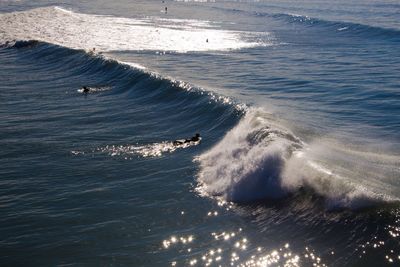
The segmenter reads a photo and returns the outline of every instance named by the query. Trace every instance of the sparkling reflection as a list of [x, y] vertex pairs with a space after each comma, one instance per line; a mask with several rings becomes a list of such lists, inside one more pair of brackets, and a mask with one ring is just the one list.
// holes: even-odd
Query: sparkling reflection
[[[289, 242], [283, 243], [281, 247], [272, 248], [253, 245], [251, 240], [246, 237], [244, 232], [241, 228], [233, 231], [211, 232], [206, 236], [196, 240], [192, 234], [180, 236], [173, 235], [162, 241], [162, 248], [165, 250], [174, 250], [171, 252], [183, 254], [183, 261], [175, 261], [171, 262], [171, 266], [239, 266], [243, 267], [260, 266], [283, 266], [287, 267], [306, 266], [326, 266], [319, 255], [311, 247], [305, 247], [302, 252], [296, 252], [292, 251]], [[394, 260], [388, 255], [387, 261]], [[206, 248], [201, 244], [209, 244]], [[187, 251], [191, 255], [184, 255]], [[200, 240], [198, 245], [195, 241]]]

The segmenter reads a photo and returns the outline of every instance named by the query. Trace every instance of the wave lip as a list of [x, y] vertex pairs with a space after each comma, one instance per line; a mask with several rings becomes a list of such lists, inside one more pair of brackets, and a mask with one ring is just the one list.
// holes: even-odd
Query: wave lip
[[239, 202], [246, 202], [266, 198], [279, 198], [287, 195], [288, 191], [280, 185], [280, 175], [284, 167], [285, 162], [295, 150], [302, 148], [302, 143], [299, 139], [289, 132], [271, 121], [270, 115], [259, 109], [252, 109], [247, 113], [239, 124], [229, 132], [225, 136], [222, 141], [209, 151], [201, 155], [198, 159], [200, 166], [200, 171], [198, 176], [198, 180], [200, 184], [199, 190], [206, 194], [214, 196], [219, 196], [228, 201]]
[[198, 184], [198, 191], [203, 195], [220, 198], [226, 201], [245, 203], [267, 199], [279, 199], [304, 190], [322, 197], [325, 206], [328, 210], [337, 209], [359, 209], [385, 203], [399, 202], [399, 198], [387, 194], [387, 183], [381, 189], [375, 181], [364, 182], [359, 180], [364, 174], [359, 171], [357, 166], [347, 166], [349, 162], [345, 162], [343, 167], [338, 162], [335, 166], [335, 157], [345, 161], [363, 162], [366, 173], [377, 173], [382, 169], [376, 170], [369, 166], [381, 156], [375, 155], [375, 160], [370, 160], [356, 153], [333, 148], [319, 144], [307, 145], [288, 130], [282, 127], [271, 115], [260, 109], [251, 108], [235, 128], [229, 131], [218, 144], [197, 158], [199, 163]]

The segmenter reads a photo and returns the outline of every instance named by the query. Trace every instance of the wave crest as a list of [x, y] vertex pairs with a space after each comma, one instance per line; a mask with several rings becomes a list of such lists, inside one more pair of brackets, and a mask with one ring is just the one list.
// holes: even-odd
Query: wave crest
[[200, 183], [200, 190], [205, 193], [214, 196], [220, 196], [229, 201], [240, 202], [246, 202], [268, 197], [277, 198], [287, 195], [287, 191], [281, 186], [280, 177], [286, 161], [292, 154], [296, 150], [302, 147], [302, 142], [288, 131], [271, 122], [271, 118], [269, 114], [257, 109], [252, 109], [247, 113], [239, 124], [235, 128], [228, 132], [221, 142], [209, 151], [201, 155], [198, 159], [200, 163], [200, 170], [198, 179]]
[[[323, 149], [318, 151], [318, 146], [306, 144], [288, 130], [279, 125], [279, 122], [266, 112], [260, 109], [249, 109], [238, 125], [228, 132], [218, 144], [197, 158], [200, 167], [198, 175], [198, 189], [201, 194], [220, 198], [229, 201], [243, 203], [267, 199], [275, 199], [284, 197], [304, 189], [322, 197], [325, 201], [325, 206], [329, 209], [345, 208], [356, 209], [387, 202], [398, 201], [398, 198], [387, 195], [376, 186], [368, 185], [359, 181], [349, 175], [357, 175], [354, 169], [348, 168], [346, 173], [340, 165], [335, 166], [332, 157], [328, 160], [324, 159], [322, 153], [333, 153]], [[343, 158], [349, 155], [342, 154]]]

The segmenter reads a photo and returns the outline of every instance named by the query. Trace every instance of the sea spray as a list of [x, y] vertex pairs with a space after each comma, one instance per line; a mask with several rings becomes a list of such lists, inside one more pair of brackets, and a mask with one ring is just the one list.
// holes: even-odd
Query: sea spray
[[[334, 147], [321, 149], [321, 145], [317, 146], [315, 142], [310, 145], [303, 142], [287, 129], [283, 128], [272, 115], [259, 108], [257, 109], [251, 108], [235, 128], [229, 131], [218, 144], [197, 158], [200, 168], [198, 175], [198, 189], [201, 194], [222, 198], [227, 201], [246, 203], [266, 199], [282, 198], [303, 188], [310, 190], [323, 198], [328, 209], [346, 208], [355, 209], [361, 208], [384, 202], [399, 201], [396, 198], [384, 193], [385, 191], [367, 183], [356, 183], [352, 176], [359, 174], [358, 169], [351, 166], [341, 166], [340, 162], [335, 162], [333, 155], [341, 153], [339, 158], [350, 157], [343, 151], [335, 151]], [[358, 160], [368, 164], [367, 159], [358, 157], [352, 161]], [[360, 153], [352, 152], [357, 155]]]
[[302, 142], [288, 131], [278, 126], [269, 119], [271, 115], [259, 109], [251, 109], [237, 126], [227, 133], [220, 143], [199, 157], [200, 169], [198, 179], [200, 183], [199, 191], [214, 196], [220, 196], [229, 201], [240, 202], [247, 202], [259, 199], [268, 198], [279, 198], [284, 196], [288, 193], [281, 185], [281, 174], [286, 161], [294, 151], [302, 147]]

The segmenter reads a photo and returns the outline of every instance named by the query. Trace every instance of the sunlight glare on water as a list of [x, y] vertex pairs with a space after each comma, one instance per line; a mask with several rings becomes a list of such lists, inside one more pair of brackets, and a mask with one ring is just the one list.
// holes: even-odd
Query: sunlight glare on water
[[[206, 21], [170, 19], [137, 19], [76, 13], [59, 7], [46, 7], [22, 12], [17, 15], [13, 14], [0, 14], [0, 40], [27, 40], [31, 39], [49, 42], [77, 49], [96, 49], [103, 52], [137, 50], [171, 51], [183, 53], [190, 51], [210, 51], [239, 49], [273, 44], [254, 41], [255, 37], [262, 35], [267, 37], [268, 33], [253, 33], [223, 30], [217, 26]], [[248, 42], [247, 39], [254, 39]]]

